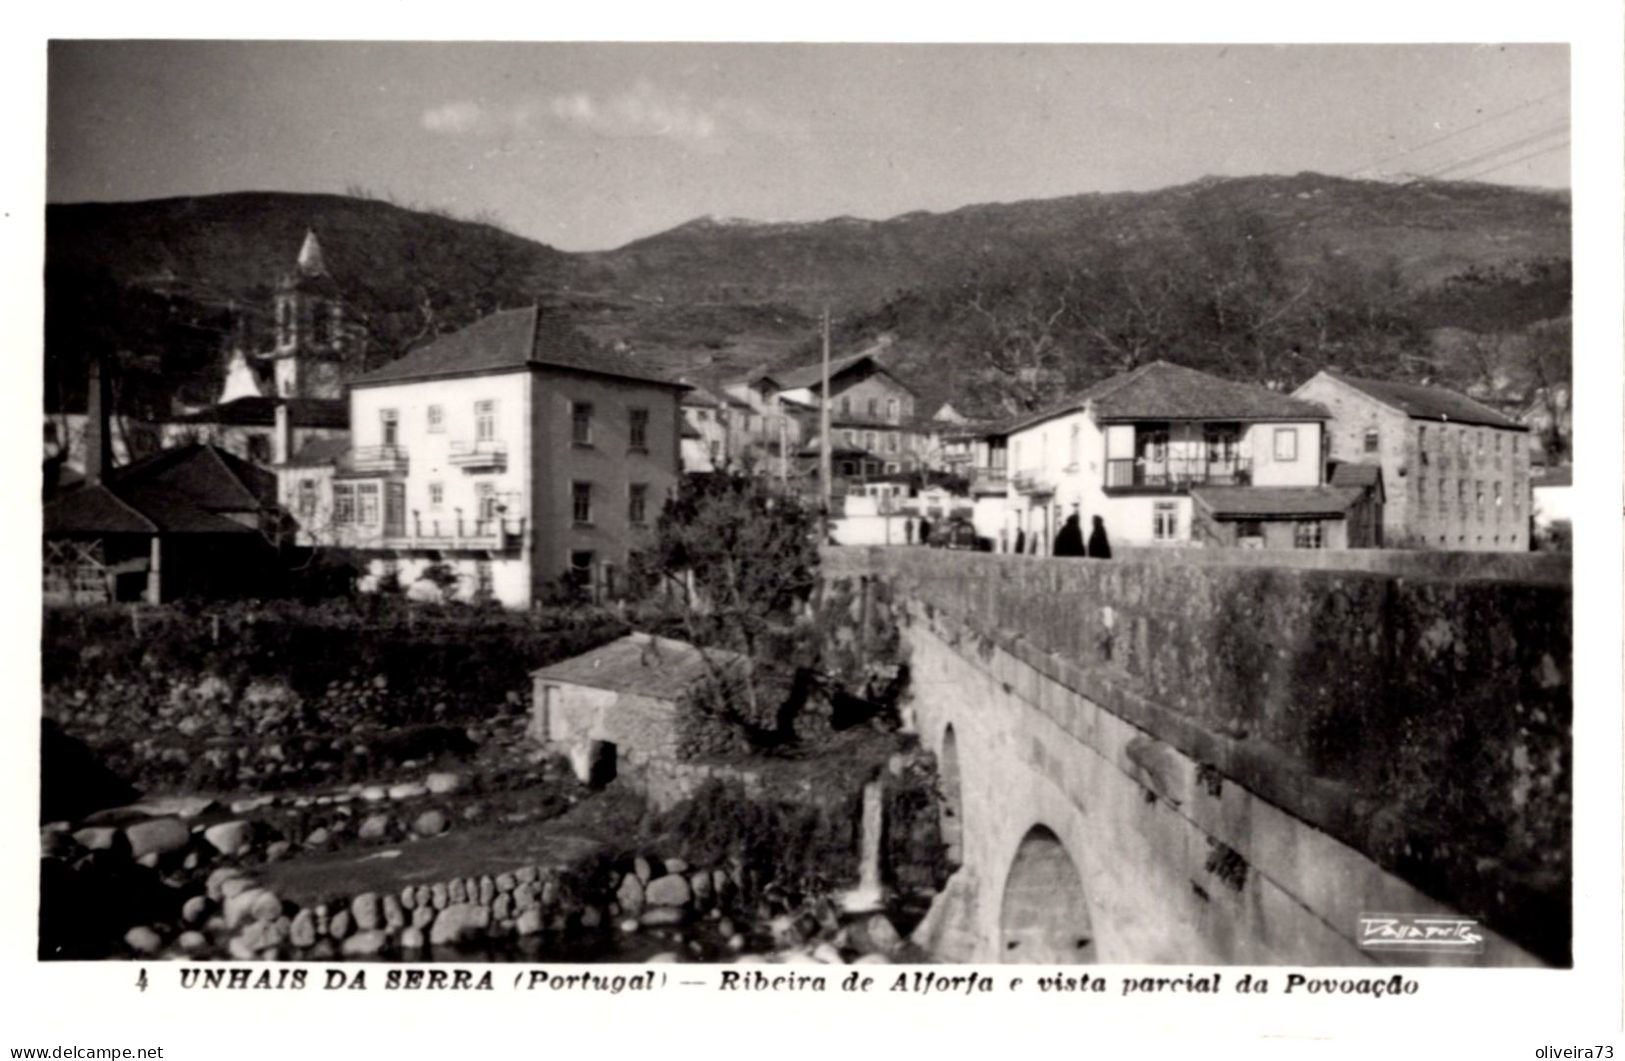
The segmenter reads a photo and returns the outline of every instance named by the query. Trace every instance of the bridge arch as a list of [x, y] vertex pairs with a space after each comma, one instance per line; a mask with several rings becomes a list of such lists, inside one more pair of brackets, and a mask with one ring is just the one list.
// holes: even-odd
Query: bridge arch
[[1077, 866], [1054, 831], [1041, 824], [1031, 827], [1019, 845], [1006, 878], [1000, 911], [1000, 960], [1007, 963], [1079, 964], [1095, 961], [1094, 939], [1082, 879]]
[[961, 774], [956, 734], [953, 725], [949, 724], [944, 730], [938, 757], [938, 769], [940, 789], [940, 830], [948, 862], [955, 866], [962, 864], [964, 828]]

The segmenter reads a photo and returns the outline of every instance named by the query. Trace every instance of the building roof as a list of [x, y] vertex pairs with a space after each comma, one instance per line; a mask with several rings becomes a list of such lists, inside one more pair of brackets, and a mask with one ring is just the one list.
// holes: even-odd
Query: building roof
[[290, 426], [347, 430], [349, 426], [349, 409], [347, 400], [316, 398], [280, 398], [265, 396], [246, 396], [172, 418], [170, 422], [181, 424], [219, 424], [239, 426], [274, 426], [277, 404], [287, 404]]
[[343, 457], [349, 450], [349, 439], [340, 437], [311, 439], [282, 466], [287, 467], [320, 467], [338, 464]]
[[628, 635], [581, 655], [534, 671], [532, 676], [563, 684], [574, 684], [674, 701], [689, 693], [696, 684], [712, 676], [717, 671], [732, 668], [743, 661], [744, 656], [727, 650], [699, 648], [689, 643], [637, 632]]
[[533, 306], [494, 313], [456, 332], [438, 338], [379, 369], [350, 381], [354, 387], [519, 369], [534, 365], [564, 368], [635, 380], [675, 388], [687, 387], [622, 353], [601, 347], [559, 317]]
[[1157, 361], [1099, 382], [1038, 411], [1020, 416], [1006, 423], [1004, 433], [1010, 433], [1089, 406], [1097, 423], [1165, 420], [1244, 421], [1242, 422], [1330, 420], [1327, 410], [1315, 403], [1284, 395], [1261, 386], [1225, 379], [1169, 362]]
[[687, 439], [703, 439], [705, 435], [685, 420], [680, 423], [680, 437]]
[[1330, 466], [1329, 484], [1334, 486], [1367, 487], [1381, 485], [1381, 465], [1343, 461], [1333, 461]]
[[1415, 419], [1430, 420], [1493, 427], [1510, 430], [1527, 431], [1527, 427], [1461, 393], [1437, 386], [1359, 378], [1324, 369], [1323, 374], [1347, 385]]
[[188, 533], [257, 533], [256, 529], [228, 517], [226, 513], [256, 513], [275, 504], [275, 476], [212, 445], [192, 444], [162, 451], [111, 472], [99, 482], [83, 484], [63, 492], [43, 508], [45, 535]]
[[1219, 519], [1340, 518], [1346, 516], [1348, 509], [1358, 502], [1365, 492], [1363, 488], [1336, 486], [1273, 487], [1236, 487], [1205, 486], [1192, 488], [1191, 497]]

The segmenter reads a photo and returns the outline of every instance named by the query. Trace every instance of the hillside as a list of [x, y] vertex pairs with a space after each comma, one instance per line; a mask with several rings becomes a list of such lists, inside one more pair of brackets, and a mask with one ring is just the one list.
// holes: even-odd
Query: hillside
[[[1261, 291], [1295, 276], [1317, 276], [1322, 298], [1382, 299], [1359, 328], [1406, 333], [1405, 343], [1436, 329], [1514, 330], [1567, 313], [1568, 196], [1470, 183], [1390, 184], [1301, 175], [1210, 180], [1146, 193], [1097, 194], [908, 214], [878, 222], [846, 217], [803, 224], [701, 219], [610, 251], [572, 254], [475, 222], [342, 196], [258, 192], [133, 203], [52, 205], [47, 210], [47, 401], [72, 405], [81, 399], [84, 358], [96, 349], [116, 358], [126, 407], [210, 399], [222, 345], [235, 320], [246, 324], [251, 341], [263, 332], [273, 284], [288, 268], [307, 227], [320, 234], [330, 271], [371, 328], [371, 364], [397, 356], [414, 342], [502, 307], [542, 301], [606, 343], [622, 344], [659, 367], [710, 378], [811, 355], [820, 308], [832, 305], [843, 345], [892, 334], [900, 364], [934, 400], [986, 389], [973, 368], [985, 355], [986, 321], [965, 312], [972, 297], [1006, 316], [1057, 274], [1158, 276], [1183, 270], [1188, 260], [1237, 261]], [[1196, 359], [1239, 375], [1258, 374], [1254, 366], [1225, 364], [1248, 336], [1205, 337], [1190, 305], [1182, 305], [1186, 329], [1207, 345]], [[1324, 320], [1289, 341], [1315, 342], [1330, 333]], [[1331, 322], [1346, 342], [1347, 323]]]

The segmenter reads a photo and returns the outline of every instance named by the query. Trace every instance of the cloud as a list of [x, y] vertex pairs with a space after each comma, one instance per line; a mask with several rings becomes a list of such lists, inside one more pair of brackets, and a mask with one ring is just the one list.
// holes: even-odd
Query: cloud
[[459, 134], [476, 131], [487, 116], [483, 108], [473, 101], [460, 101], [429, 109], [423, 112], [421, 123], [425, 129], [436, 133]]
[[629, 90], [601, 99], [583, 91], [556, 96], [550, 101], [549, 111], [558, 120], [610, 137], [656, 137], [691, 143], [711, 140], [722, 132], [722, 125], [713, 113], [691, 102], [684, 94], [665, 94], [649, 82], [640, 80]]

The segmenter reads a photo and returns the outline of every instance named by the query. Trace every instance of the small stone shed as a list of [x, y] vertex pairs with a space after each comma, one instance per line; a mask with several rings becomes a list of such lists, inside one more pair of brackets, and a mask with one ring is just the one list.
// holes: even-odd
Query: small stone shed
[[727, 650], [703, 649], [689, 643], [637, 631], [586, 653], [534, 671], [532, 716], [528, 732], [533, 739], [568, 753], [577, 776], [585, 783], [603, 783], [614, 776], [616, 759], [621, 754], [640, 761], [651, 759], [673, 761], [691, 756], [705, 747], [709, 716], [693, 709], [694, 697], [737, 674], [745, 657]]

